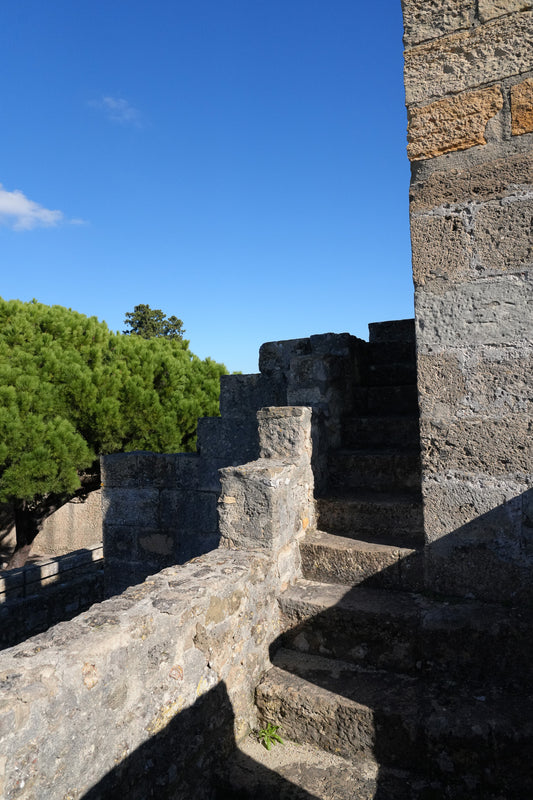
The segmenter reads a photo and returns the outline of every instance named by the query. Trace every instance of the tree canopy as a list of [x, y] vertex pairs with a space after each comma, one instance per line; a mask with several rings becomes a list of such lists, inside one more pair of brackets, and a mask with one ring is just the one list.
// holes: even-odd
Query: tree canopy
[[178, 337], [149, 339], [112, 333], [105, 323], [62, 307], [0, 300], [0, 502], [11, 502], [18, 508], [38, 509], [54, 495], [71, 496], [80, 487], [80, 472], [89, 469], [99, 454], [143, 449], [159, 452], [189, 451], [194, 449], [197, 417], [218, 415], [219, 380], [226, 368], [210, 359], [201, 360], [189, 351], [187, 342]]
[[185, 332], [183, 328], [183, 322], [175, 316], [168, 317], [159, 309], [151, 309], [149, 305], [145, 304], [135, 305], [133, 312], [126, 312], [124, 324], [130, 328], [122, 332], [127, 335], [133, 334], [146, 339], [156, 338], [177, 339], [182, 339]]

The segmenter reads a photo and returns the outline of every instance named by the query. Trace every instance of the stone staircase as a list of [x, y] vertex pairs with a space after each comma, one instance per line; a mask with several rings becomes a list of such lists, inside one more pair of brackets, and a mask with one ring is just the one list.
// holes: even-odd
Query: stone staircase
[[282, 726], [280, 732], [293, 743], [267, 752], [251, 740], [243, 743], [229, 767], [220, 797], [250, 798], [259, 794], [293, 800], [442, 800], [529, 800], [533, 795], [533, 774], [529, 762], [533, 742], [532, 627], [527, 611], [465, 599], [430, 596], [423, 587], [423, 529], [420, 478], [414, 332], [412, 321], [371, 325], [365, 377], [355, 393], [354, 412], [342, 421], [342, 447], [329, 454], [329, 485], [317, 500], [319, 527], [300, 542], [303, 577], [279, 598], [284, 632], [271, 648], [272, 668], [255, 691], [260, 720]]

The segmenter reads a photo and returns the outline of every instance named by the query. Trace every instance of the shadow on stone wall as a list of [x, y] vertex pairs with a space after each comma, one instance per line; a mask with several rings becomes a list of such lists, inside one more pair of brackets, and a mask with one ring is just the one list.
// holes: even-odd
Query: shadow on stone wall
[[[527, 541], [523, 568], [513, 596], [511, 573], [504, 573], [502, 603], [497, 603], [498, 572], [505, 560], [495, 540], [483, 540], [480, 530], [494, 531], [494, 525], [509, 509], [497, 508], [426, 549], [426, 565], [416, 553], [405, 560], [406, 574], [422, 576], [434, 555], [441, 569], [464, 576], [464, 563], [471, 557], [472, 576], [479, 573], [482, 596], [491, 585], [492, 600], [430, 594], [418, 586], [419, 595], [404, 591], [380, 593], [369, 591], [392, 582], [388, 569], [350, 590], [336, 606], [320, 614], [306, 615], [272, 644], [270, 653], [277, 667], [305, 682], [300, 694], [309, 702], [315, 685], [346, 697], [351, 708], [369, 708], [367, 731], [363, 722], [357, 729], [363, 743], [361, 755], [375, 758], [380, 766], [372, 800], [496, 799], [533, 796], [533, 782], [529, 766], [533, 736], [530, 689], [533, 684], [533, 619], [520, 586], [532, 571]], [[288, 800], [318, 800], [318, 796], [302, 789], [236, 749], [233, 731], [234, 714], [223, 682], [170, 721], [84, 795], [84, 800], [105, 800], [121, 795], [136, 800], [152, 797], [190, 800], [243, 800], [261, 792]], [[353, 736], [342, 739], [343, 718], [353, 712], [339, 707], [324, 734], [332, 751], [353, 758]], [[290, 709], [271, 721], [296, 731], [299, 741], [317, 742], [305, 729], [305, 719], [290, 718]], [[225, 768], [232, 753], [241, 774], [247, 774], [247, 788], [240, 790], [225, 783]], [[530, 507], [531, 491], [511, 502]], [[367, 677], [380, 671], [379, 693]], [[379, 594], [386, 605], [373, 604], [372, 598]], [[332, 671], [331, 658], [345, 661]], [[460, 570], [453, 567], [459, 553]], [[517, 580], [515, 563], [509, 566]]]
[[[128, 755], [83, 796], [82, 800], [114, 800], [119, 797], [126, 797], [130, 800], [146, 800], [151, 797], [161, 800], [239, 800], [240, 794], [224, 785], [225, 768], [236, 747], [233, 730], [234, 715], [225, 684], [221, 682], [195, 702], [193, 706], [180, 712], [151, 736], [144, 744]], [[271, 772], [242, 754], [241, 761], [261, 783], [266, 789]], [[277, 783], [280, 797], [302, 800], [320, 800], [309, 793], [292, 794], [294, 786], [280, 778]]]
[[104, 585], [103, 562], [100, 548], [84, 548], [73, 553], [48, 559], [39, 563], [30, 563], [18, 569], [0, 572], [0, 650], [14, 646], [60, 622], [71, 620], [92, 605], [104, 599]]

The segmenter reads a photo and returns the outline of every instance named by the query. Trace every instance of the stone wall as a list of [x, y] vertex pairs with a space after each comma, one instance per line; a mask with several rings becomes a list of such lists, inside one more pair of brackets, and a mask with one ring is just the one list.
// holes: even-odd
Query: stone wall
[[104, 597], [103, 549], [101, 544], [52, 558], [40, 559], [27, 565], [0, 574], [0, 650], [17, 644], [61, 621], [70, 619]]
[[[260, 412], [260, 459], [241, 468], [222, 471], [223, 546], [182, 566], [170, 567], [82, 614], [0, 654], [0, 687], [4, 690], [0, 702], [0, 795], [7, 800], [40, 800], [45, 797], [93, 800], [120, 796], [140, 800], [150, 797], [215, 800], [214, 779], [220, 765], [243, 736], [257, 723], [253, 691], [269, 665], [269, 646], [280, 631], [277, 597], [282, 586], [301, 575], [296, 544], [314, 514], [311, 456], [311, 410], [307, 408], [270, 409]], [[138, 462], [153, 467], [143, 454]], [[246, 507], [240, 506], [243, 495], [247, 497]]]
[[260, 374], [221, 376], [220, 417], [199, 419], [197, 435], [197, 454], [176, 454], [130, 453], [102, 457], [103, 516], [106, 593], [111, 595], [163, 568], [198, 556], [218, 546], [220, 539], [217, 504], [221, 489], [219, 469], [251, 463], [259, 458], [262, 447], [257, 418], [258, 411], [264, 407], [312, 406], [313, 470], [315, 483], [319, 489], [326, 479], [328, 449], [339, 445], [341, 417], [353, 404], [355, 391], [364, 370], [366, 343], [348, 334], [324, 334], [307, 338], [263, 344], [260, 353]]
[[533, 563], [532, 463], [533, 269], [533, 3], [514, 0], [404, 0], [405, 82], [409, 123], [407, 152], [412, 161], [410, 203], [416, 319], [427, 560], [427, 583], [440, 591], [501, 599], [531, 593], [531, 570]]
[[[46, 519], [32, 549], [32, 554], [64, 555], [79, 549], [102, 545], [102, 517], [101, 490], [96, 490], [83, 499], [76, 498], [60, 508]], [[0, 543], [2, 551], [6, 553], [15, 548], [16, 541], [14, 525], [11, 520], [12, 512], [9, 506], [3, 506], [2, 520], [10, 519], [0, 531]]]

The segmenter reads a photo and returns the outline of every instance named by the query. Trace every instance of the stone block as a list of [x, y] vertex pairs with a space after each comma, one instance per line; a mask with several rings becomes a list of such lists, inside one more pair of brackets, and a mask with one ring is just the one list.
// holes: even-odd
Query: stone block
[[257, 414], [259, 433], [261, 458], [269, 458], [293, 460], [304, 458], [310, 459], [312, 453], [311, 428], [312, 412], [309, 407], [272, 407], [261, 409]]
[[533, 132], [533, 78], [528, 78], [522, 82], [511, 87], [511, 129], [512, 135], [520, 135], [526, 133]]
[[499, 158], [486, 162], [475, 164], [469, 164], [462, 168], [439, 169], [420, 179], [414, 178], [410, 188], [410, 209], [412, 214], [448, 204], [453, 206], [488, 200], [498, 199], [515, 194], [533, 183], [533, 160], [529, 151], [525, 153], [514, 154], [506, 158]]
[[[415, 330], [414, 319], [410, 318], [401, 320], [393, 320], [371, 323], [368, 324], [369, 335], [368, 340], [376, 351], [381, 345], [392, 346], [408, 347], [411, 342], [414, 346], [415, 340]], [[363, 354], [367, 349], [366, 345], [364, 345]]]
[[520, 476], [525, 481], [529, 472], [533, 479], [533, 422], [524, 415], [508, 415], [494, 420], [480, 415], [470, 418], [436, 420], [422, 419], [420, 429], [423, 470], [426, 477], [435, 472], [440, 473], [452, 470], [490, 475], [494, 477], [503, 477], [509, 475], [515, 479]]
[[404, 43], [406, 47], [428, 40], [434, 39], [451, 33], [458, 30], [469, 28], [474, 21], [475, 5], [475, 0], [425, 0], [402, 1], [403, 10], [404, 30]]
[[259, 353], [259, 371], [266, 376], [273, 377], [278, 376], [282, 381], [288, 372], [291, 360], [295, 357], [310, 354], [311, 350], [311, 343], [309, 338], [302, 338], [302, 339], [268, 342], [261, 345]]
[[502, 477], [492, 477], [488, 475], [469, 475], [449, 470], [439, 475], [424, 475], [423, 487], [426, 539], [429, 544], [443, 538], [442, 548], [464, 546], [470, 543], [499, 543], [498, 548], [506, 550], [509, 558], [521, 558], [520, 532], [522, 517], [522, 496], [528, 485]]
[[273, 459], [261, 459], [246, 465], [221, 470], [222, 491], [219, 501], [219, 524], [223, 546], [231, 548], [258, 548], [276, 552], [304, 531], [311, 525], [314, 519], [314, 506], [312, 473], [308, 466], [296, 466], [287, 462]]
[[461, 284], [439, 294], [432, 294], [423, 287], [415, 291], [415, 303], [418, 333], [418, 352], [429, 352], [427, 350], [461, 346], [465, 347], [528, 343], [531, 338], [531, 310], [533, 306], [533, 283], [527, 274], [520, 276], [507, 276]]
[[[108, 558], [123, 560], [126, 562], [129, 560], [137, 560], [138, 556], [138, 542], [139, 534], [138, 529], [129, 526], [106, 524], [104, 534], [104, 550], [106, 562]], [[146, 528], [143, 532], [145, 534]]]
[[110, 489], [104, 488], [102, 498], [104, 533], [105, 539], [105, 528], [108, 524], [119, 525], [131, 525], [137, 528], [152, 528], [157, 527], [159, 519], [159, 490], [152, 488], [118, 488]]
[[525, 11], [519, 14], [499, 18], [487, 25], [452, 34], [443, 39], [419, 45], [405, 51], [405, 84], [407, 105], [418, 104], [426, 105], [434, 100], [518, 75], [531, 70], [531, 54], [533, 47], [533, 15], [531, 11]]
[[503, 107], [503, 97], [499, 85], [462, 93], [449, 98], [442, 99], [422, 107], [411, 107], [408, 112], [408, 138], [407, 153], [410, 160], [428, 159], [446, 153], [486, 144], [485, 130], [490, 119], [496, 115]]
[[227, 464], [236, 463], [245, 463], [259, 457], [259, 447], [257, 425], [256, 419], [252, 416], [248, 418], [236, 420], [232, 418], [203, 418], [198, 420], [197, 437], [197, 448], [201, 457], [214, 458], [223, 458]]
[[167, 562], [171, 558], [175, 548], [174, 547], [175, 537], [165, 532], [159, 531], [150, 533], [148, 532], [144, 533], [138, 537], [138, 549], [141, 556], [146, 557], [151, 561], [159, 562], [159, 558]]
[[354, 350], [362, 341], [348, 333], [326, 333], [313, 335], [309, 339], [312, 353], [316, 355], [329, 356], [339, 356], [345, 358], [350, 357]]
[[220, 493], [220, 483], [219, 470], [228, 466], [227, 460], [222, 458], [205, 458], [201, 457], [198, 472], [198, 481], [197, 488], [201, 491], [212, 491], [216, 493]]
[[482, 349], [467, 355], [459, 348], [445, 353], [420, 353], [418, 357], [418, 378], [420, 405], [424, 419], [447, 420], [451, 417], [472, 418], [478, 416], [490, 417], [496, 420], [511, 415], [520, 416], [526, 421], [533, 416], [533, 391], [530, 378], [533, 373], [533, 348], [500, 347]]
[[425, 555], [425, 586], [444, 594], [466, 596], [501, 603], [531, 603], [533, 596], [531, 581], [533, 558], [522, 525], [523, 503], [529, 491], [511, 482], [486, 477], [471, 478], [451, 473], [427, 481], [424, 487], [425, 500], [426, 530], [430, 540]]
[[136, 453], [119, 453], [101, 456], [101, 475], [102, 485], [108, 488], [117, 487], [121, 488], [136, 487], [139, 485], [139, 478]]
[[469, 273], [472, 254], [471, 238], [467, 232], [461, 214], [448, 211], [447, 213], [431, 215], [413, 215], [411, 219], [411, 234], [413, 277], [415, 286], [422, 286], [436, 278], [444, 279], [444, 286], [449, 280], [466, 279]]
[[137, 457], [138, 485], [141, 487], [147, 487], [162, 488], [176, 485], [176, 460], [179, 456], [175, 454], [164, 454], [140, 451], [135, 454]]
[[190, 532], [215, 533], [218, 525], [217, 508], [217, 493], [213, 492], [178, 490], [162, 490], [161, 497], [160, 519], [162, 527], [170, 530], [179, 531], [181, 536], [186, 536]]
[[262, 407], [276, 405], [283, 405], [285, 398], [280, 388], [279, 382], [264, 375], [256, 374], [252, 375], [221, 375], [220, 408], [222, 418], [230, 419], [254, 418], [257, 411]]
[[484, 23], [497, 17], [530, 9], [533, 7], [532, 3], [527, 0], [478, 0], [478, 14], [480, 21]]
[[476, 251], [476, 270], [481, 274], [485, 271], [520, 271], [533, 268], [533, 239], [532, 230], [533, 208], [533, 196], [525, 198], [510, 198], [483, 204], [475, 214], [473, 231]]
[[194, 558], [197, 558], [218, 548], [220, 540], [220, 535], [216, 533], [206, 535], [199, 533], [192, 536], [188, 536], [179, 541], [177, 556], [178, 563], [182, 564]]
[[179, 488], [196, 488], [199, 484], [199, 477], [201, 465], [201, 459], [198, 454], [188, 453], [180, 453], [172, 455], [174, 459], [175, 479], [175, 486]]

